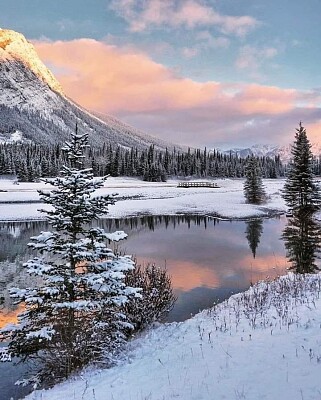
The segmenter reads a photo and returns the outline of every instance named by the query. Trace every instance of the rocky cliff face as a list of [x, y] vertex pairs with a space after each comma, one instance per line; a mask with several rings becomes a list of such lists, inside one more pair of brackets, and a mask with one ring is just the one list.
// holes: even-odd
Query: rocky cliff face
[[[32, 44], [27, 41], [23, 35], [11, 30], [0, 29], [0, 63], [6, 63], [13, 66], [12, 70], [15, 70], [15, 66], [23, 65], [32, 72], [39, 79], [51, 89], [58, 93], [63, 94], [62, 87], [47, 67], [40, 60]], [[10, 77], [10, 67], [9, 70], [3, 71]]]
[[0, 141], [12, 138], [13, 133], [18, 131], [22, 138], [37, 143], [60, 143], [69, 138], [71, 132], [75, 131], [76, 122], [80, 133], [89, 132], [91, 145], [98, 147], [107, 142], [115, 146], [146, 148], [151, 144], [160, 149], [173, 148], [173, 144], [154, 138], [135, 129], [110, 116], [95, 116], [66, 97], [60, 84], [39, 58], [32, 44], [27, 41], [24, 36], [16, 32], [9, 30], [0, 29]]

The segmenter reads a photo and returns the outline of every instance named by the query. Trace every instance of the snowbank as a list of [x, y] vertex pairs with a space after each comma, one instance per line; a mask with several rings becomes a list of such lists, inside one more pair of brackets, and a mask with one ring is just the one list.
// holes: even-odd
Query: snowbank
[[156, 329], [152, 330], [143, 337], [133, 341], [127, 358], [122, 364], [107, 370], [98, 370], [86, 372], [50, 390], [35, 392], [28, 396], [28, 400], [59, 400], [63, 399], [108, 400], [167, 400], [171, 399], [198, 400], [244, 399], [251, 400], [265, 399], [272, 400], [282, 399], [303, 400], [320, 398], [321, 388], [320, 374], [321, 370], [321, 343], [320, 339], [321, 319], [321, 275], [302, 276], [290, 274], [273, 282], [261, 282], [244, 293], [232, 296], [229, 300], [182, 323], [165, 324]]
[[[219, 188], [177, 188], [178, 180], [173, 180], [163, 183], [153, 183], [140, 181], [132, 178], [109, 178], [106, 182], [104, 188], [97, 191], [98, 195], [117, 193], [118, 200], [114, 206], [110, 206], [108, 217], [117, 218], [141, 215], [171, 215], [181, 213], [219, 216], [225, 218], [245, 218], [253, 216], [268, 216], [273, 212], [284, 212], [286, 208], [280, 192], [283, 187], [284, 180], [263, 180], [269, 197], [268, 202], [262, 206], [246, 205], [243, 193], [243, 179], [216, 179]], [[50, 189], [42, 183], [22, 183], [18, 185], [13, 185], [12, 181], [0, 180], [0, 220], [40, 219], [44, 217], [36, 210], [49, 207], [40, 203], [37, 189]]]

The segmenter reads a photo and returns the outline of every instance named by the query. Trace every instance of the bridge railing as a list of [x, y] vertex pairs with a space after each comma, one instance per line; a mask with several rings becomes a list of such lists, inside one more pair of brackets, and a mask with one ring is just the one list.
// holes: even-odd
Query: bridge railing
[[195, 187], [203, 187], [214, 188], [218, 188], [219, 186], [214, 182], [180, 182], [178, 185], [178, 187], [186, 188]]

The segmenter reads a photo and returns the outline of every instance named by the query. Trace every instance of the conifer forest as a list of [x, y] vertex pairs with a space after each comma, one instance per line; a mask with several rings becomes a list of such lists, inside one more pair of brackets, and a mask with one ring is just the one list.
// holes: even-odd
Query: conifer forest
[[[105, 143], [101, 148], [91, 148], [87, 150], [86, 159], [86, 166], [92, 168], [95, 176], [105, 176], [103, 175], [137, 177], [147, 181], [166, 181], [167, 177], [198, 177], [202, 178], [233, 177], [240, 178], [245, 176], [245, 167], [249, 157], [242, 158], [232, 154], [224, 154], [216, 150], [198, 149], [189, 149], [185, 152], [174, 150], [168, 150], [162, 151], [157, 149], [152, 145], [144, 151], [134, 147], [130, 149]], [[0, 148], [0, 175], [16, 175], [18, 180], [22, 182], [32, 182], [42, 177], [54, 177], [58, 175], [63, 164], [69, 162], [65, 158], [60, 145], [46, 145], [26, 143], [1, 143]], [[256, 157], [263, 178], [277, 178], [285, 176], [287, 165], [281, 162], [279, 155], [272, 158], [266, 157]], [[321, 174], [321, 165], [320, 158], [314, 158], [313, 163], [313, 171], [316, 176]]]

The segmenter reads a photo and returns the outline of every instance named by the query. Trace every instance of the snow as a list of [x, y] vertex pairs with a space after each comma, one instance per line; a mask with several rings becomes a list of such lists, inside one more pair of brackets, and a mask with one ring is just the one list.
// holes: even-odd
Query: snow
[[23, 135], [21, 131], [17, 130], [11, 134], [10, 139], [11, 142], [17, 142], [22, 141], [22, 135]]
[[104, 370], [92, 368], [49, 390], [36, 391], [28, 396], [28, 400], [59, 400], [63, 399], [108, 400], [159, 400], [182, 399], [186, 400], [261, 399], [274, 400], [278, 399], [305, 400], [319, 399], [321, 391], [320, 373], [321, 363], [321, 343], [320, 339], [321, 319], [321, 275], [296, 275], [290, 274], [273, 282], [261, 282], [245, 292], [234, 296], [210, 310], [206, 310], [185, 322], [160, 325], [131, 342], [128, 350], [122, 361], [115, 367]]
[[16, 131], [12, 133], [7, 133], [11, 136], [8, 138], [4, 136], [0, 135], [0, 143], [10, 143], [23, 142], [23, 132], [16, 130]]
[[128, 237], [128, 236], [125, 232], [121, 231], [116, 231], [112, 233], [106, 233], [105, 236], [108, 240], [112, 241], [116, 241], [117, 242], [124, 239]]
[[0, 348], [0, 362], [11, 362], [12, 360], [11, 354], [9, 352], [7, 347], [4, 347]]
[[[256, 216], [268, 216], [272, 212], [286, 212], [286, 207], [280, 193], [284, 184], [284, 179], [268, 179], [262, 180], [269, 198], [266, 204], [259, 206], [246, 204], [243, 192], [243, 179], [220, 179], [214, 180], [220, 188], [178, 188], [178, 180], [172, 180], [162, 183], [145, 182], [132, 178], [108, 178], [102, 189], [97, 190], [97, 196], [112, 194], [116, 192], [118, 200], [115, 205], [109, 206], [108, 218], [120, 218], [141, 215], [154, 215], [193, 214], [218, 216], [224, 218], [246, 218]], [[37, 190], [41, 189], [47, 191], [51, 188], [42, 182], [36, 183], [22, 183], [14, 186], [10, 180], [0, 180], [0, 220], [4, 221], [29, 219], [44, 219], [43, 215], [38, 211], [39, 208], [48, 209], [47, 205], [41, 204]]]
[[31, 332], [26, 335], [27, 339], [35, 337], [44, 339], [51, 340], [53, 335], [55, 332], [55, 330], [51, 327], [44, 327], [39, 330]]
[[[131, 342], [118, 365], [106, 370], [91, 367], [63, 383], [49, 390], [36, 391], [28, 396], [29, 400], [59, 400], [63, 399], [106, 400], [159, 400], [182, 399], [186, 400], [261, 399], [273, 400], [277, 399], [306, 400], [320, 398], [321, 343], [320, 339], [321, 319], [321, 275], [298, 276], [290, 274], [273, 282], [262, 282], [210, 310], [205, 310], [193, 318], [181, 323], [164, 324], [150, 330]], [[119, 199], [114, 206], [110, 206], [108, 216], [117, 218], [145, 214], [159, 215], [181, 213], [209, 215], [218, 215], [225, 218], [245, 218], [253, 216], [267, 216], [272, 212], [285, 212], [286, 208], [281, 196], [284, 180], [263, 180], [270, 200], [262, 207], [245, 204], [242, 179], [216, 179], [219, 188], [177, 188], [178, 181], [174, 180], [164, 183], [151, 183], [128, 178], [109, 178], [102, 189], [96, 191], [99, 196], [116, 192]], [[24, 183], [17, 186], [6, 180], [0, 182], [0, 190], [9, 190], [0, 194], [0, 219], [8, 220], [44, 218], [36, 209], [47, 206], [39, 203], [9, 204], [10, 201], [39, 201], [37, 189], [50, 190], [49, 186], [42, 183]], [[46, 232], [41, 232], [44, 241], [48, 239]], [[124, 233], [118, 232], [115, 238]]]
[[[229, 155], [230, 153], [236, 155], [240, 157], [245, 158], [250, 155], [253, 155], [259, 157], [268, 157], [273, 158], [279, 154], [281, 160], [284, 164], [289, 163], [292, 157], [291, 150], [293, 145], [289, 144], [281, 146], [280, 145], [262, 144], [257, 144], [247, 148], [236, 148], [228, 150], [223, 151], [223, 153]], [[311, 143], [311, 150], [313, 154], [317, 157], [321, 154], [321, 143], [315, 141]]]
[[45, 65], [40, 60], [32, 44], [27, 41], [23, 35], [14, 31], [5, 29], [0, 29], [0, 60], [3, 61], [18, 60], [23, 62], [45, 83], [52, 89], [57, 92], [63, 94], [62, 87]]

